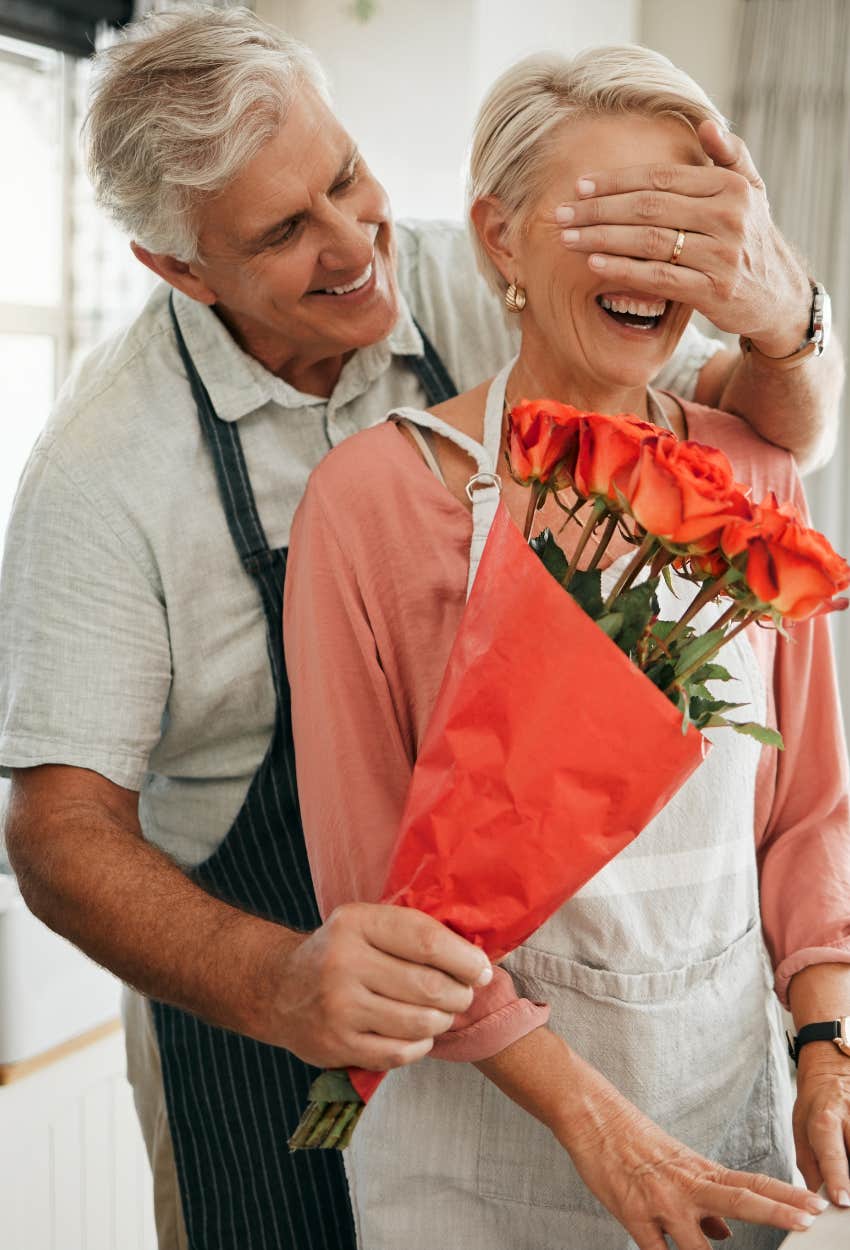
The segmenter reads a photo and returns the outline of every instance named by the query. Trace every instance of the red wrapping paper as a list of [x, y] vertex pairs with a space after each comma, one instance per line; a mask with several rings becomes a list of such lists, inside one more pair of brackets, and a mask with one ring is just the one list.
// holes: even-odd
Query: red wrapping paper
[[[700, 764], [711, 744], [691, 725], [683, 735], [681, 713], [628, 659], [550, 575], [500, 504], [413, 772], [382, 901], [421, 909], [481, 948], [496, 961], [519, 945], [639, 834]], [[350, 1069], [349, 1079], [366, 1102], [385, 1074]]]

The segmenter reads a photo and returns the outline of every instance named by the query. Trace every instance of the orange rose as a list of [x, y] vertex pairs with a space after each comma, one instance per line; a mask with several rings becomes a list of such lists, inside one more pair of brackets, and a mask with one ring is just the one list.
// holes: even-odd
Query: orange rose
[[850, 586], [850, 567], [836, 552], [822, 534], [806, 526], [799, 511], [790, 503], [780, 506], [771, 491], [762, 503], [753, 507], [752, 518], [732, 521], [723, 529], [720, 546], [728, 558], [744, 571], [746, 583], [760, 604], [771, 607], [786, 620], [796, 621], [846, 605], [846, 601], [831, 602], [836, 593]]
[[725, 455], [717, 449], [693, 442], [658, 437], [645, 438], [625, 493], [630, 502], [631, 511], [638, 524], [651, 534], [674, 546], [689, 546], [694, 553], [707, 552], [716, 547], [720, 529], [734, 517], [750, 517], [750, 506], [742, 490], [735, 482], [731, 466]]
[[571, 484], [578, 446], [580, 421], [582, 414], [570, 406], [547, 400], [523, 401], [511, 409], [508, 419], [508, 458], [512, 476], [524, 486], [535, 480], [559, 490]]
[[625, 493], [644, 439], [651, 436], [673, 438], [672, 434], [629, 414], [609, 415], [587, 413], [581, 425], [578, 454], [574, 474], [576, 491], [581, 495], [602, 497], [612, 504], [617, 504], [618, 492]]

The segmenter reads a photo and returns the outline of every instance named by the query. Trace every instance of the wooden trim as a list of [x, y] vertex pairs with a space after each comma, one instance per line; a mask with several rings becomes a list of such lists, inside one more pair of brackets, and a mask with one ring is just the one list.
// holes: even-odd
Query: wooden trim
[[30, 1075], [67, 1057], [119, 1031], [122, 1027], [120, 1019], [114, 1019], [97, 1026], [78, 1036], [70, 1039], [38, 1055], [12, 1063], [0, 1064], [0, 1086], [6, 1085]]

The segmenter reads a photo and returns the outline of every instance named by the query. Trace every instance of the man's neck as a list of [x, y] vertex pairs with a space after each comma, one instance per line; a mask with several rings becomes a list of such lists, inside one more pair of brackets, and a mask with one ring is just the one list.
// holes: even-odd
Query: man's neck
[[290, 345], [283, 343], [255, 323], [249, 322], [218, 304], [213, 309], [240, 348], [271, 372], [302, 393], [326, 398], [331, 395], [346, 362], [353, 353], [342, 354], [329, 357], [316, 357], [293, 351]]

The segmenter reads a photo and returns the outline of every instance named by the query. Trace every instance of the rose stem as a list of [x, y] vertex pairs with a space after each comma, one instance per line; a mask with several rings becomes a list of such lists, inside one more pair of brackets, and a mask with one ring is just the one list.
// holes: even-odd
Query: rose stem
[[595, 570], [604, 554], [611, 539], [617, 527], [619, 519], [618, 514], [612, 513], [609, 517], [599, 541], [595, 552], [587, 568], [588, 572]]
[[564, 576], [561, 580], [562, 586], [567, 589], [578, 567], [579, 561], [588, 542], [599, 523], [603, 514], [608, 510], [604, 500], [595, 499], [590, 515], [585, 523], [576, 547]]
[[622, 574], [605, 603], [605, 610], [610, 610], [617, 597], [626, 590], [653, 554], [654, 545], [657, 541], [654, 535], [647, 534], [641, 544], [634, 558]]
[[306, 1148], [314, 1148], [320, 1145], [332, 1127], [344, 1104], [335, 1102], [327, 1104], [322, 1116], [307, 1139]]
[[[696, 614], [722, 590], [728, 582], [734, 570], [730, 567], [722, 576], [708, 583], [704, 583], [703, 588], [695, 597], [678, 622], [664, 640], [665, 648], [681, 634], [683, 630]], [[655, 657], [652, 651], [647, 658], [649, 662], [654, 661]], [[735, 610], [740, 610], [737, 604]], [[660, 650], [660, 646], [655, 648]]]
[[[665, 695], [685, 681], [714, 656], [725, 645], [752, 622], [760, 614], [756, 612], [751, 612], [708, 652], [681, 674], [677, 675], [664, 691]], [[719, 628], [731, 618], [734, 611], [740, 610], [736, 603], [719, 620], [713, 628]]]
[[363, 1103], [353, 1104], [356, 1108], [355, 1113], [348, 1122], [337, 1144], [337, 1149], [341, 1151], [345, 1149], [349, 1145], [351, 1138], [365, 1107]]
[[324, 1104], [318, 1103], [310, 1103], [289, 1140], [289, 1149], [294, 1150], [304, 1148], [304, 1144], [323, 1113]]
[[331, 1149], [336, 1148], [344, 1130], [356, 1111], [359, 1104], [355, 1102], [349, 1102], [344, 1105], [344, 1110], [337, 1119], [333, 1127], [321, 1145], [323, 1149]]
[[547, 488], [545, 484], [535, 480], [531, 486], [529, 501], [524, 524], [524, 540], [528, 542], [533, 524], [534, 515], [539, 506], [542, 497], [545, 493]]

